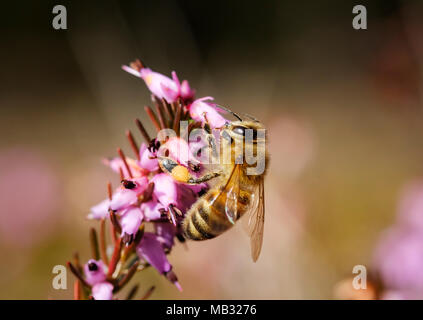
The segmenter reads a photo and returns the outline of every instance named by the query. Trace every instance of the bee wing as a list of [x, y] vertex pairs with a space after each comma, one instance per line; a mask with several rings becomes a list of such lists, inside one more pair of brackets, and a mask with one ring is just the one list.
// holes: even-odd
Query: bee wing
[[239, 198], [240, 190], [239, 176], [240, 172], [240, 165], [235, 165], [228, 183], [226, 194], [225, 212], [227, 217], [233, 225], [238, 218], [238, 205], [237, 203]]
[[217, 200], [218, 198], [222, 197], [226, 197], [225, 204], [225, 212], [226, 216], [233, 225], [238, 218], [238, 206], [237, 204], [239, 196], [240, 188], [239, 178], [240, 172], [240, 165], [234, 165], [234, 166], [225, 186], [221, 190], [213, 202]]
[[247, 214], [248, 219], [244, 221], [244, 226], [250, 238], [251, 254], [253, 261], [256, 262], [260, 254], [263, 241], [264, 228], [265, 212], [264, 189], [264, 180], [263, 178], [255, 189], [252, 195], [252, 203]]

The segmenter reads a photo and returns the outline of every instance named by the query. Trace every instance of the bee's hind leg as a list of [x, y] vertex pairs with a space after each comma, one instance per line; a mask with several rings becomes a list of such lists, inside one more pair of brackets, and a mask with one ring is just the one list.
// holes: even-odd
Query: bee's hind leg
[[210, 180], [221, 175], [221, 172], [211, 172], [206, 174], [201, 177], [197, 178], [192, 177], [189, 179], [188, 179], [187, 183], [192, 184], [200, 184], [202, 183]]

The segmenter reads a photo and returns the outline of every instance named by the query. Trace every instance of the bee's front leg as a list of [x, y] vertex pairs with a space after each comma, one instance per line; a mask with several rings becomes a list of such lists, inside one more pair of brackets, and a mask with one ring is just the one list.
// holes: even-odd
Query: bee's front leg
[[176, 181], [191, 184], [200, 184], [220, 175], [220, 172], [212, 172], [208, 173], [201, 177], [197, 178], [193, 177], [190, 173], [187, 167], [181, 165], [172, 159], [167, 157], [159, 157], [159, 164], [161, 169], [166, 173], [172, 176]]

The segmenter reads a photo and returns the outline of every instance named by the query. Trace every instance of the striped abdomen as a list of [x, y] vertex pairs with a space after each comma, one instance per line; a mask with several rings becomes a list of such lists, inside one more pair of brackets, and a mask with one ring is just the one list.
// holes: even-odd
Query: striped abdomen
[[[221, 193], [221, 189], [217, 188], [212, 188], [200, 199], [195, 203], [187, 213], [182, 224], [184, 234], [186, 238], [193, 240], [204, 240], [213, 238], [221, 234], [233, 226], [233, 225], [227, 217], [225, 212], [226, 202], [226, 195], [224, 192], [219, 196], [217, 200], [213, 201]], [[251, 195], [248, 191], [241, 191], [236, 203], [237, 207], [237, 219], [239, 219], [245, 212], [250, 201]]]

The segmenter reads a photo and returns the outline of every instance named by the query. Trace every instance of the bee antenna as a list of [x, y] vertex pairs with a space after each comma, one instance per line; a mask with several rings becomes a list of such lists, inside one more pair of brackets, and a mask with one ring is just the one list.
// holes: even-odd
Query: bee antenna
[[217, 107], [222, 109], [228, 112], [238, 119], [238, 120], [243, 121], [239, 115], [225, 107], [220, 105], [216, 105]]

